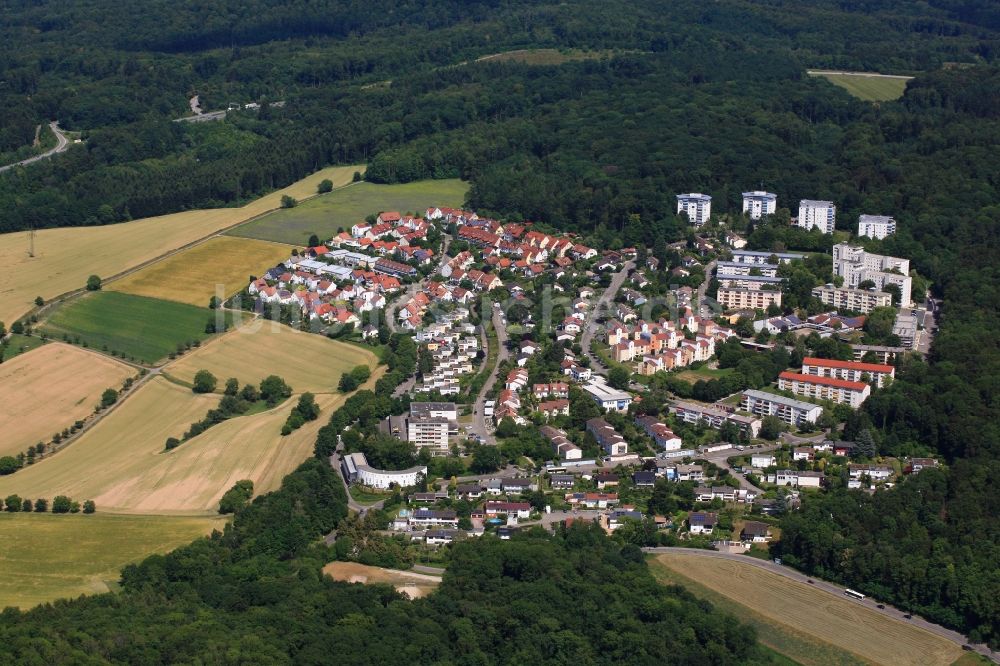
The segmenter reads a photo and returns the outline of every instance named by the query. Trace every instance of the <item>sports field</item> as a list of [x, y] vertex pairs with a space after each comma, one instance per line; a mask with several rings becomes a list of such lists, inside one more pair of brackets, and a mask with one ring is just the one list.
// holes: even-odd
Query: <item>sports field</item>
[[291, 246], [255, 240], [224, 237], [217, 237], [175, 254], [105, 286], [106, 290], [163, 299], [203, 307], [207, 306], [213, 295], [219, 295], [223, 300], [246, 287], [251, 275], [259, 276], [267, 269], [290, 256]]
[[302, 332], [274, 322], [257, 319], [233, 330], [209, 342], [169, 364], [164, 370], [171, 376], [190, 384], [199, 370], [208, 370], [217, 377], [221, 386], [228, 377], [236, 377], [241, 384], [250, 383], [256, 384], [268, 375], [275, 374], [281, 376], [295, 392], [331, 393], [336, 392], [341, 375], [358, 365], [366, 364], [373, 367], [377, 364], [377, 356], [363, 348], [332, 340], [320, 335]]
[[810, 71], [809, 75], [825, 77], [833, 84], [843, 88], [853, 96], [866, 101], [888, 101], [897, 99], [903, 95], [908, 81], [913, 77], [904, 77], [884, 76], [861, 72], [838, 72]]
[[57, 307], [41, 327], [53, 339], [62, 339], [64, 333], [74, 339], [78, 337], [92, 349], [99, 350], [116, 351], [131, 359], [148, 364], [161, 360], [176, 349], [178, 344], [203, 340], [209, 336], [205, 332], [205, 326], [216, 313], [206, 307], [200, 307], [123, 293], [101, 291], [86, 294]]
[[100, 400], [101, 393], [108, 388], [118, 389], [126, 378], [137, 373], [133, 368], [104, 356], [62, 343], [52, 343], [18, 356], [0, 366], [0, 446], [0, 455], [15, 455], [40, 441], [47, 442], [53, 434], [90, 415]]
[[187, 211], [125, 223], [95, 227], [44, 229], [36, 232], [34, 257], [28, 257], [29, 241], [27, 232], [0, 234], [0, 265], [6, 269], [4, 279], [0, 285], [0, 320], [10, 324], [32, 308], [36, 295], [47, 299], [83, 287], [90, 273], [106, 279], [241, 222], [279, 207], [281, 196], [287, 194], [301, 200], [316, 193], [318, 182], [330, 178], [336, 187], [350, 183], [354, 171], [364, 171], [364, 166], [346, 166], [323, 169], [283, 189], [265, 196], [242, 207]]
[[[218, 402], [218, 396], [196, 395], [189, 389], [155, 376], [118, 408], [64, 450], [14, 474], [0, 478], [0, 498], [15, 493], [25, 497], [53, 497], [60, 493], [79, 500], [94, 499], [100, 512], [199, 515], [216, 511], [220, 496], [240, 479], [252, 479], [257, 494], [278, 488], [283, 478], [312, 453], [317, 432], [346, 397], [334, 394], [318, 394], [316, 400], [321, 409], [320, 417], [283, 438], [279, 430], [297, 401], [296, 395], [271, 410], [226, 420], [169, 452], [163, 451], [166, 437], [180, 437], [191, 423], [204, 417]], [[382, 372], [375, 372], [366, 386], [372, 386]]]
[[428, 180], [396, 185], [385, 185], [361, 182], [313, 199], [290, 209], [282, 209], [231, 230], [228, 235], [252, 238], [302, 246], [314, 232], [322, 239], [329, 239], [340, 230], [347, 230], [370, 214], [391, 210], [421, 214], [430, 206], [458, 207], [463, 204], [468, 187], [468, 183], [455, 179]]
[[663, 581], [679, 583], [757, 628], [759, 640], [769, 647], [803, 664], [855, 664], [859, 663], [931, 665], [952, 663], [963, 654], [957, 644], [923, 630], [898, 621], [852, 601], [792, 580], [750, 564], [718, 558], [678, 553], [657, 555], [650, 563], [654, 574]]
[[24, 609], [61, 598], [106, 592], [117, 584], [121, 568], [155, 553], [164, 553], [223, 527], [226, 521], [221, 517], [179, 517], [94, 515], [12, 514], [0, 514], [0, 601], [0, 607], [15, 606]]

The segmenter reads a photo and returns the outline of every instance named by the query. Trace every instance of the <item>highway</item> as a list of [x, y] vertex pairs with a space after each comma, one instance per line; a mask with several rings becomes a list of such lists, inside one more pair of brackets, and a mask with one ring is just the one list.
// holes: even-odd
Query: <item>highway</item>
[[0, 166], [0, 173], [20, 166], [26, 166], [38, 161], [48, 158], [56, 154], [61, 153], [67, 150], [70, 144], [68, 139], [60, 128], [58, 121], [52, 121], [49, 125], [57, 140], [57, 145], [53, 148], [43, 153], [9, 165], [4, 166]]
[[[963, 646], [969, 644], [968, 640], [964, 635], [914, 615], [908, 618], [906, 612], [869, 598], [862, 600], [853, 599], [844, 594], [844, 586], [806, 575], [788, 566], [776, 564], [770, 560], [762, 560], [742, 554], [735, 554], [709, 550], [669, 547], [642, 548], [644, 552], [652, 554], [667, 553], [677, 553], [690, 556], [710, 557], [732, 560], [762, 568], [800, 583], [809, 584], [813, 587], [854, 603], [902, 622], [922, 629]], [[996, 663], [1000, 663], [1000, 652], [994, 651], [982, 644], [972, 646], [974, 651], [990, 659]]]

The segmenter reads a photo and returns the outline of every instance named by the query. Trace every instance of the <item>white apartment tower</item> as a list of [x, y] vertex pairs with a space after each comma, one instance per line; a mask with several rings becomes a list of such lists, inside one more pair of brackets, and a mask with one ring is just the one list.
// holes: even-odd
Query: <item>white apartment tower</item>
[[858, 229], [858, 237], [868, 237], [881, 240], [896, 232], [896, 221], [890, 216], [868, 215], [863, 214], [859, 216]]
[[759, 220], [764, 216], [774, 214], [776, 210], [776, 194], [762, 191], [742, 192], [743, 202], [742, 212], [754, 220]]
[[690, 221], [696, 228], [702, 226], [708, 222], [711, 214], [711, 196], [699, 193], [677, 194], [677, 214], [686, 212]]
[[800, 200], [799, 213], [797, 220], [797, 226], [809, 230], [815, 227], [824, 233], [833, 233], [835, 226], [836, 207], [831, 201]]
[[857, 289], [861, 283], [871, 280], [878, 291], [886, 291], [886, 285], [898, 285], [900, 292], [900, 305], [905, 307], [911, 305], [911, 296], [912, 280], [909, 276], [909, 260], [866, 252], [863, 247], [855, 247], [842, 242], [833, 246], [833, 274], [844, 277], [844, 286], [851, 289]]

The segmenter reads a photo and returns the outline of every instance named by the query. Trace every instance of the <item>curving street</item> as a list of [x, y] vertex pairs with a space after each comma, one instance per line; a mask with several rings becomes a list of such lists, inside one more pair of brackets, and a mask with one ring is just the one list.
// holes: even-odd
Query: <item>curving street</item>
[[21, 166], [26, 166], [38, 161], [49, 158], [56, 154], [64, 152], [67, 150], [70, 144], [69, 140], [60, 128], [57, 120], [49, 123], [50, 128], [56, 137], [57, 141], [57, 145], [53, 148], [43, 153], [9, 165], [4, 166], [0, 166], [0, 172], [6, 171]]
[[594, 336], [599, 328], [597, 320], [608, 306], [614, 299], [629, 274], [635, 267], [634, 261], [627, 261], [622, 269], [613, 275], [611, 282], [592, 307], [581, 337], [581, 345], [584, 355], [590, 359], [592, 371], [599, 373], [606, 373], [607, 369], [601, 361], [591, 352], [591, 346]]

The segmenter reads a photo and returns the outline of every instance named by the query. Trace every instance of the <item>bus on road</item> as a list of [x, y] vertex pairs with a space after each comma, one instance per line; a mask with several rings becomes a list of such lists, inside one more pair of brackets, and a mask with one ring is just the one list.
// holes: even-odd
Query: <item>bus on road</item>
[[846, 595], [856, 599], [861, 600], [865, 599], [865, 595], [852, 589], [847, 588], [843, 591]]

